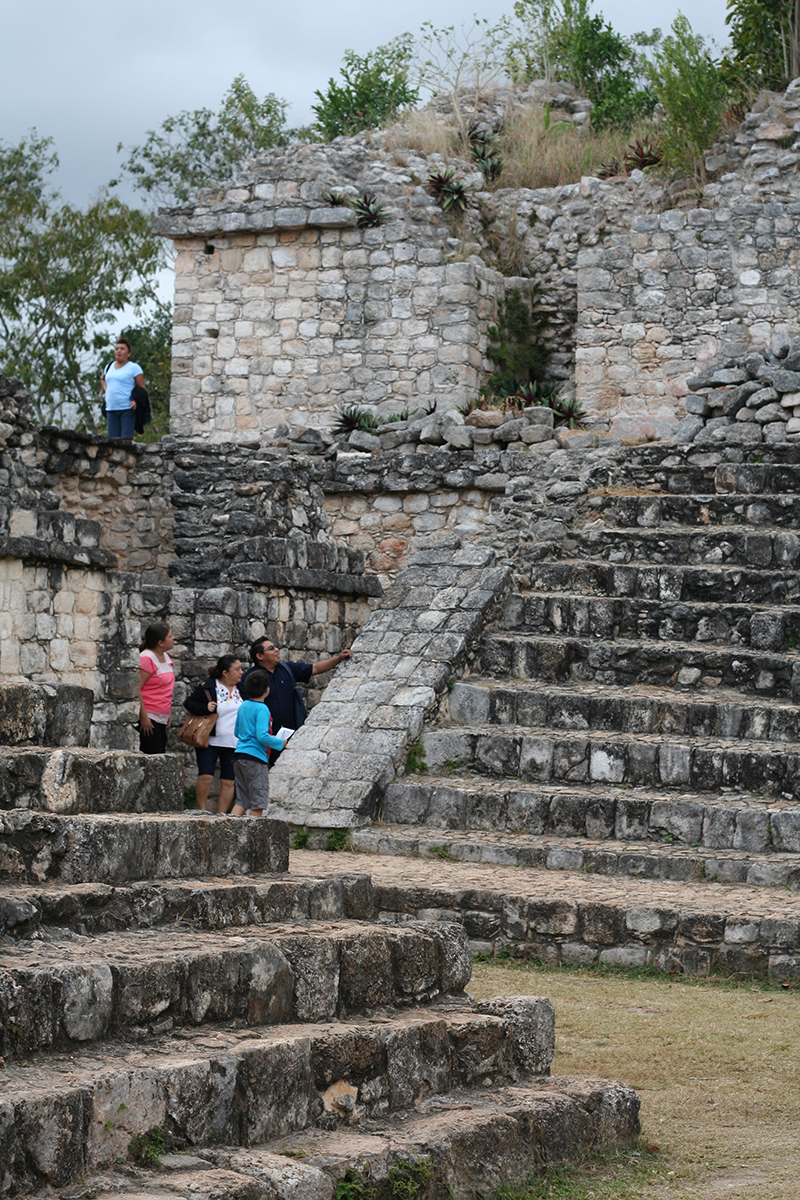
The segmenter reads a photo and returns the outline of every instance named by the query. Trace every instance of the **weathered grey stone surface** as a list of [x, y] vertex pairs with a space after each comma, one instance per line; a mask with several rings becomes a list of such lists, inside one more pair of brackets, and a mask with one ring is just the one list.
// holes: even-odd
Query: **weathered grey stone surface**
[[20, 748], [0, 750], [0, 809], [29, 809], [61, 814], [116, 812], [182, 812], [184, 801], [184, 780], [181, 760], [172, 755], [147, 756], [138, 752], [79, 749]]
[[92, 716], [93, 696], [89, 689], [62, 683], [44, 685], [1, 683], [0, 688], [0, 745], [88, 746]]

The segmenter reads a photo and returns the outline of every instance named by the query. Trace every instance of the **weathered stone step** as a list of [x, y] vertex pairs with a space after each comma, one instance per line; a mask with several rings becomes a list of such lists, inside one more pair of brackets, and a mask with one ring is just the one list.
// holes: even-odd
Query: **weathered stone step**
[[128, 929], [148, 929], [186, 921], [194, 928], [216, 930], [293, 920], [368, 919], [373, 915], [370, 876], [349, 873], [317, 881], [287, 874], [251, 875], [247, 877], [149, 880], [124, 884], [91, 883], [0, 886], [0, 936], [24, 939], [41, 930], [49, 936], [64, 930], [86, 936]]
[[68, 816], [13, 809], [0, 814], [0, 880], [31, 883], [51, 881], [123, 884], [135, 880], [235, 875], [286, 871], [288, 859], [288, 830], [284, 824], [266, 819], [228, 818], [196, 813], [173, 815], [151, 814], [124, 816], [107, 814]]
[[441, 994], [461, 994], [471, 975], [471, 959], [461, 924], [436, 922], [396, 929], [356, 922], [286, 924], [213, 933], [177, 928], [107, 934], [91, 939], [70, 935], [47, 941], [30, 939], [4, 951], [0, 971], [0, 1055], [9, 1058], [52, 1047], [77, 1048], [88, 1042], [134, 1034], [146, 1040], [148, 1032], [233, 1020], [252, 1025], [324, 1021], [376, 1008], [429, 1002]]
[[742, 646], [771, 651], [787, 651], [800, 645], [800, 607], [771, 607], [709, 601], [675, 601], [616, 596], [602, 597], [560, 591], [553, 593], [515, 593], [505, 602], [501, 626], [505, 630], [532, 633], [549, 633], [606, 639], [620, 637]]
[[[670, 834], [668, 843], [629, 843], [610, 838], [601, 840], [592, 839], [480, 832], [467, 833], [439, 828], [410, 829], [406, 826], [380, 826], [356, 831], [352, 834], [353, 849], [358, 852], [403, 856], [414, 855], [440, 860], [496, 864], [552, 871], [577, 871], [608, 876], [627, 876], [657, 880], [691, 881], [704, 880], [761, 886], [787, 887], [800, 892], [800, 854], [764, 854], [673, 845]], [[795, 812], [795, 827], [800, 835], [800, 812]]]
[[[335, 1132], [309, 1128], [277, 1142], [267, 1151], [212, 1150], [207, 1155], [214, 1163], [270, 1181], [276, 1200], [324, 1200], [337, 1196], [447, 1196], [457, 1200], [471, 1200], [478, 1195], [493, 1195], [499, 1185], [524, 1187], [546, 1163], [576, 1161], [588, 1153], [633, 1145], [639, 1133], [639, 1100], [632, 1088], [618, 1083], [572, 1075], [536, 1079], [525, 1085], [501, 1085], [489, 1091], [459, 1088], [422, 1100], [413, 1113], [385, 1117], [361, 1130], [357, 1124]], [[298, 1157], [290, 1168], [279, 1153]], [[294, 1167], [304, 1171], [292, 1177]]]
[[481, 640], [478, 666], [484, 674], [495, 677], [509, 676], [551, 683], [577, 682], [619, 685], [690, 686], [708, 680], [740, 692], [789, 699], [798, 699], [800, 656], [796, 651], [780, 654], [740, 647], [717, 647], [695, 642], [660, 642], [619, 638], [607, 641], [567, 636], [539, 636], [488, 631]]
[[722, 565], [701, 567], [688, 565], [668, 566], [651, 563], [619, 565], [601, 561], [566, 561], [534, 562], [525, 567], [531, 590], [544, 593], [565, 592], [610, 597], [636, 597], [643, 600], [732, 604], [778, 605], [796, 603], [800, 595], [800, 576], [796, 571], [754, 570]]
[[630, 788], [549, 783], [545, 786], [476, 776], [405, 777], [386, 786], [383, 802], [383, 820], [412, 828], [424, 825], [453, 830], [527, 834], [632, 841], [672, 842], [715, 850], [739, 850], [755, 853], [800, 853], [800, 806], [796, 800], [764, 801], [734, 790], [716, 796], [693, 791], [671, 795], [646, 787]]
[[460, 725], [515, 725], [568, 730], [597, 730], [740, 739], [786, 743], [800, 741], [800, 707], [774, 701], [766, 702], [700, 684], [697, 690], [677, 691], [671, 688], [578, 684], [557, 686], [527, 681], [470, 678], [454, 684], [448, 698], [447, 719]]
[[30, 538], [48, 542], [57, 542], [91, 548], [100, 547], [101, 527], [99, 522], [80, 517], [61, 509], [41, 509], [21, 508], [8, 510], [4, 507], [0, 513], [0, 534], [13, 538]]
[[424, 730], [422, 737], [425, 759], [431, 771], [463, 769], [487, 775], [521, 778], [536, 782], [583, 782], [669, 788], [689, 788], [708, 793], [724, 787], [790, 799], [800, 797], [800, 747], [792, 753], [765, 742], [726, 742], [716, 738], [668, 738], [653, 734], [633, 734], [592, 731], [564, 733], [526, 727], [435, 726]]
[[[767, 975], [775, 981], [800, 980], [800, 895], [785, 889], [744, 887], [720, 883], [655, 881], [504, 866], [364, 854], [359, 865], [371, 874], [376, 907], [384, 920], [400, 922], [421, 918], [463, 920], [474, 952], [492, 954], [503, 949], [555, 965], [598, 962], [611, 965], [652, 966], [663, 970], [699, 975], [718, 970], [750, 975]], [[333, 870], [327, 854], [301, 850], [291, 856], [296, 870], [324, 877]]]
[[39, 1055], [25, 1066], [8, 1065], [0, 1075], [0, 1108], [7, 1117], [2, 1126], [5, 1187], [63, 1186], [127, 1157], [131, 1140], [161, 1126], [182, 1147], [265, 1144], [320, 1121], [331, 1129], [355, 1113], [368, 1119], [411, 1108], [427, 1097], [490, 1078], [497, 1084], [548, 1071], [554, 1048], [553, 1009], [548, 1000], [533, 998], [471, 1005], [454, 1001], [399, 1015], [355, 1018], [344, 1022], [235, 1030], [212, 1027], [199, 1034], [181, 1030], [175, 1036], [155, 1040], [144, 1049], [121, 1044], [102, 1045], [67, 1055]]
[[699, 463], [697, 454], [690, 456], [692, 460], [675, 461], [675, 456], [669, 455], [660, 464], [650, 465], [635, 461], [623, 463], [618, 483], [654, 487], [660, 491], [671, 494], [702, 495], [713, 491], [719, 494], [729, 493], [750, 494], [788, 494], [800, 492], [800, 465], [797, 461], [797, 449], [793, 447], [790, 454], [782, 456], [763, 446], [754, 451], [763, 461]]
[[639, 1131], [639, 1099], [631, 1088], [618, 1083], [576, 1076], [534, 1078], [526, 1084], [498, 1086], [487, 1092], [463, 1087], [425, 1098], [414, 1112], [392, 1115], [334, 1130], [312, 1129], [282, 1137], [267, 1148], [226, 1146], [164, 1155], [156, 1166], [147, 1169], [130, 1166], [90, 1176], [83, 1187], [96, 1200], [112, 1200], [120, 1196], [138, 1200], [310, 1200], [334, 1200], [334, 1196], [385, 1197], [446, 1195], [457, 1200], [473, 1200], [477, 1190], [493, 1193], [499, 1183], [523, 1186], [541, 1169], [542, 1160], [565, 1163], [588, 1153], [633, 1145]]
[[800, 494], [729, 493], [701, 495], [672, 495], [667, 493], [660, 495], [648, 492], [640, 495], [602, 494], [589, 503], [607, 521], [624, 528], [652, 528], [672, 524], [685, 527], [734, 526], [772, 526], [796, 530], [800, 525]]
[[89, 746], [93, 706], [92, 690], [77, 685], [65, 684], [0, 683], [0, 746], [33, 744], [52, 747], [71, 746]]
[[576, 548], [574, 552], [579, 557], [604, 559], [612, 564], [645, 563], [677, 565], [704, 565], [722, 564], [761, 568], [792, 569], [800, 556], [800, 537], [793, 532], [767, 527], [756, 529], [738, 526], [725, 526], [720, 528], [664, 527], [653, 529], [597, 528], [589, 526], [575, 532]]
[[184, 806], [184, 778], [181, 758], [173, 754], [147, 755], [132, 751], [73, 748], [48, 749], [36, 747], [0, 748], [0, 810], [35, 810], [62, 814], [107, 813], [181, 812]]

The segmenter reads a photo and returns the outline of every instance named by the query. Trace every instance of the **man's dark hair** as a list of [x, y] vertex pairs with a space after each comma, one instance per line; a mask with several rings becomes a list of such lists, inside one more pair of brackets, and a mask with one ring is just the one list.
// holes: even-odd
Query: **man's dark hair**
[[132, 354], [132, 349], [130, 341], [124, 336], [119, 336], [116, 340], [115, 345], [120, 344], [124, 344], [127, 348], [130, 354]]
[[244, 689], [249, 700], [263, 695], [269, 691], [270, 683], [270, 678], [269, 673], [265, 670], [260, 668], [251, 672], [244, 682]]
[[257, 657], [263, 650], [265, 644], [268, 639], [263, 637], [252, 643], [250, 650], [251, 661], [255, 664], [257, 664]]

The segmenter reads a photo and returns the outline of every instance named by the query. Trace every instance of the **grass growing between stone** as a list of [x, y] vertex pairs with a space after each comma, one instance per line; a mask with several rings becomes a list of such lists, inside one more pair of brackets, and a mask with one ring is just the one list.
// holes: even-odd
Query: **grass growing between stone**
[[702, 981], [620, 972], [607, 972], [476, 962], [470, 991], [478, 997], [503, 994], [546, 995], [556, 1010], [556, 1051], [553, 1074], [592, 1074], [632, 1084], [642, 1100], [642, 1144], [637, 1153], [601, 1158], [575, 1168], [556, 1170], [524, 1191], [500, 1191], [501, 1200], [602, 1200], [668, 1197], [685, 1200], [797, 1200], [800, 1190], [800, 993], [764, 983], [729, 979]]

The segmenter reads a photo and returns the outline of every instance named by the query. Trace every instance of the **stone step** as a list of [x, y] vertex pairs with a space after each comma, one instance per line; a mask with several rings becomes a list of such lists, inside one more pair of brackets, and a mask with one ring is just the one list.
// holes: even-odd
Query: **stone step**
[[602, 515], [602, 519], [618, 527], [631, 528], [652, 528], [672, 524], [679, 526], [705, 528], [712, 526], [770, 526], [795, 530], [800, 526], [800, 496], [796, 493], [721, 493], [681, 495], [655, 494], [649, 490], [640, 495], [603, 493], [589, 501], [590, 507]]
[[[619, 483], [653, 487], [670, 494], [702, 495], [713, 491], [718, 494], [730, 493], [749, 494], [788, 494], [800, 492], [800, 467], [795, 446], [789, 455], [780, 456], [763, 446], [755, 450], [763, 461], [734, 462], [730, 461], [700, 462], [700, 455], [694, 454], [682, 461], [675, 461], [675, 456], [669, 454], [661, 463], [649, 465], [632, 461], [623, 463]], [[717, 457], [702, 454], [704, 460]]]
[[182, 760], [174, 754], [148, 755], [132, 751], [73, 748], [47, 749], [38, 747], [0, 748], [0, 810], [33, 810], [63, 814], [108, 813], [182, 812], [184, 807], [184, 783]]
[[0, 746], [18, 746], [28, 744], [56, 747], [67, 746], [89, 746], [93, 706], [93, 696], [91, 689], [69, 684], [37, 684], [21, 683], [0, 683]]
[[567, 730], [598, 730], [724, 738], [786, 743], [800, 741], [800, 707], [774, 701], [766, 702], [702, 684], [682, 692], [672, 688], [622, 687], [578, 684], [557, 686], [527, 681], [470, 678], [454, 683], [448, 697], [447, 719], [459, 725], [515, 725]]
[[796, 699], [800, 697], [800, 656], [795, 650], [781, 655], [742, 647], [716, 647], [700, 643], [643, 641], [621, 637], [605, 641], [589, 638], [490, 632], [481, 639], [477, 666], [484, 675], [538, 680], [544, 683], [594, 683], [621, 686], [716, 686], [771, 698]]
[[671, 789], [688, 788], [707, 793], [730, 787], [764, 796], [797, 799], [800, 794], [800, 747], [792, 753], [765, 742], [726, 742], [718, 738], [668, 738], [653, 734], [608, 733], [604, 731], [560, 732], [516, 726], [498, 727], [453, 726], [441, 725], [423, 730], [422, 740], [427, 767], [434, 772], [465, 770], [485, 775], [520, 778], [539, 783], [596, 783]]
[[[214, 1163], [270, 1181], [275, 1200], [319, 1200], [337, 1197], [447, 1196], [457, 1200], [472, 1200], [475, 1196], [494, 1195], [497, 1187], [525, 1189], [543, 1163], [576, 1161], [590, 1153], [634, 1145], [639, 1132], [639, 1100], [632, 1088], [618, 1083], [577, 1076], [539, 1078], [526, 1085], [500, 1085], [489, 1091], [460, 1088], [422, 1100], [413, 1113], [391, 1115], [360, 1128], [358, 1123], [338, 1131], [309, 1128], [279, 1141], [267, 1150], [214, 1150], [207, 1155]], [[297, 1158], [289, 1168], [286, 1157]]]
[[59, 509], [54, 510], [21, 508], [8, 510], [4, 508], [0, 516], [0, 534], [13, 538], [30, 538], [48, 542], [57, 542], [89, 548], [99, 548], [102, 527], [99, 522], [76, 516], [68, 511]]
[[397, 1006], [426, 1003], [443, 994], [461, 994], [471, 975], [471, 959], [461, 924], [432, 922], [399, 930], [355, 921], [293, 923], [216, 932], [197, 931], [184, 927], [105, 934], [92, 939], [68, 935], [48, 940], [27, 940], [5, 949], [0, 974], [0, 1054], [7, 1059], [49, 1048], [79, 1049], [88, 1042], [126, 1036], [146, 1040], [151, 1033], [232, 1020], [249, 1025], [328, 1021], [382, 1005]]
[[[610, 838], [596, 839], [543, 836], [475, 831], [470, 833], [438, 828], [411, 829], [407, 826], [382, 826], [354, 831], [352, 837], [353, 849], [358, 852], [399, 856], [416, 856], [472, 863], [489, 863], [551, 871], [566, 871], [657, 880], [688, 881], [707, 880], [735, 884], [789, 888], [800, 892], [800, 854], [756, 854], [748, 852], [673, 845], [671, 835], [662, 843], [631, 843]], [[800, 832], [800, 811], [795, 816], [795, 826]]]
[[546, 594], [517, 592], [506, 600], [500, 625], [505, 630], [530, 633], [548, 633], [607, 639], [619, 637], [688, 642], [697, 641], [706, 644], [744, 646], [773, 651], [791, 650], [800, 645], [800, 606], [781, 607], [706, 601], [674, 601], [615, 596], [605, 597], [566, 592]]
[[646, 787], [630, 788], [550, 783], [545, 786], [476, 776], [426, 776], [422, 778], [407, 777], [389, 784], [384, 793], [382, 815], [385, 822], [401, 824], [414, 836], [418, 826], [432, 826], [453, 830], [582, 838], [681, 844], [713, 850], [737, 850], [767, 855], [800, 853], [800, 806], [796, 800], [764, 801], [734, 790], [711, 795], [695, 791], [670, 794]]
[[0, 881], [23, 883], [42, 883], [50, 881], [122, 884], [137, 880], [237, 875], [286, 871], [288, 859], [288, 829], [284, 824], [263, 818], [217, 817], [211, 814], [193, 812], [179, 815], [148, 814], [131, 816], [105, 814], [68, 816], [13, 809], [0, 814]]
[[87, 1177], [81, 1194], [100, 1200], [129, 1197], [133, 1200], [311, 1200], [332, 1200], [336, 1197], [448, 1196], [456, 1200], [472, 1200], [479, 1193], [493, 1194], [498, 1184], [524, 1187], [541, 1169], [542, 1162], [569, 1162], [591, 1153], [634, 1145], [639, 1132], [639, 1099], [631, 1088], [618, 1083], [576, 1076], [534, 1078], [526, 1084], [501, 1085], [488, 1091], [457, 1087], [421, 1100], [416, 1110], [362, 1122], [356, 1119], [338, 1129], [310, 1128], [278, 1139], [266, 1148], [227, 1146], [163, 1155], [155, 1166], [141, 1169], [129, 1164]]
[[787, 570], [793, 568], [800, 555], [800, 538], [795, 533], [770, 526], [755, 529], [739, 526], [724, 526], [720, 528], [664, 527], [653, 529], [600, 528], [589, 526], [575, 532], [576, 548], [574, 553], [581, 558], [604, 559], [611, 564], [646, 563], [677, 565], [736, 565], [753, 568]]
[[160, 1127], [182, 1148], [222, 1145], [262, 1145], [320, 1122], [333, 1129], [351, 1116], [368, 1119], [410, 1109], [427, 1097], [491, 1078], [496, 1085], [548, 1071], [554, 1048], [553, 1008], [547, 999], [527, 998], [514, 1001], [448, 1002], [407, 1013], [356, 1018], [343, 1022], [234, 1029], [212, 1026], [198, 1033], [187, 1030], [150, 1042], [145, 1049], [129, 1044], [100, 1045], [70, 1054], [38, 1055], [25, 1065], [8, 1064], [0, 1075], [0, 1104], [5, 1188], [14, 1190], [46, 1185], [61, 1188], [127, 1157], [132, 1139]]
[[[716, 971], [767, 977], [780, 983], [800, 980], [800, 895], [787, 889], [746, 887], [700, 881], [685, 882], [657, 881], [505, 866], [362, 854], [359, 865], [371, 874], [376, 908], [385, 921], [403, 922], [423, 918], [463, 921], [474, 953], [491, 954], [503, 951], [555, 965], [589, 963], [642, 967], [695, 975]], [[321, 877], [334, 872], [325, 852], [298, 851], [291, 856], [294, 869]]]
[[612, 564], [603, 560], [589, 561], [562, 560], [530, 563], [525, 568], [528, 585], [533, 592], [551, 593], [556, 592], [578, 593], [606, 597], [635, 597], [643, 600], [729, 604], [779, 605], [796, 603], [800, 598], [800, 576], [797, 571], [755, 570], [723, 565], [701, 567], [688, 565], [668, 566], [648, 562], [626, 565]]
[[193, 928], [217, 930], [293, 920], [370, 919], [373, 915], [371, 884], [368, 875], [347, 873], [317, 881], [287, 874], [252, 875], [246, 877], [149, 880], [124, 884], [86, 883], [0, 886], [0, 938], [28, 938], [40, 932], [47, 936], [66, 931], [86, 936], [130, 929], [148, 929], [172, 925], [187, 920]]

